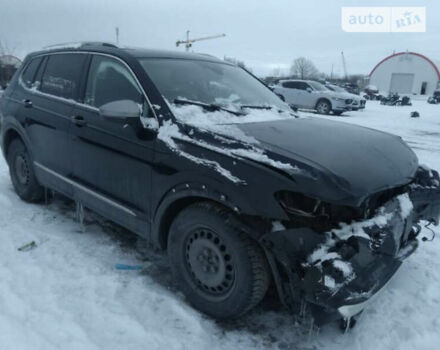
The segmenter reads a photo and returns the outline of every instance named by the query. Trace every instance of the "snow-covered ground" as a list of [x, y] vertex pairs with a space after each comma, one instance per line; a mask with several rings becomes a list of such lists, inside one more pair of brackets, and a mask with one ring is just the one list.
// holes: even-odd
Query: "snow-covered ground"
[[[13, 192], [5, 162], [0, 159], [0, 231], [2, 240], [0, 244], [0, 350], [42, 350], [61, 349], [65, 350], [112, 349], [136, 350], [145, 349], [329, 349], [437, 349], [440, 342], [440, 237], [432, 242], [422, 242], [417, 252], [409, 258], [387, 287], [363, 314], [355, 329], [343, 335], [335, 325], [329, 325], [310, 335], [307, 325], [294, 324], [294, 319], [269, 298], [253, 312], [238, 321], [218, 323], [202, 315], [187, 305], [182, 296], [173, 288], [165, 256], [143, 249], [132, 234], [88, 212], [84, 233], [75, 219], [73, 203], [57, 196], [49, 205], [31, 205], [21, 202]], [[401, 135], [414, 149], [423, 163], [440, 170], [440, 106], [430, 105], [422, 101], [415, 101], [413, 107], [398, 107], [382, 106], [375, 102], [368, 102], [366, 111], [346, 113], [346, 116], [327, 118], [371, 127]], [[116, 269], [116, 263], [133, 264], [145, 264], [143, 271], [128, 271]], [[34, 240], [38, 246], [26, 253], [16, 249]], [[409, 115], [415, 109], [422, 115], [417, 119], [411, 119]], [[429, 231], [423, 230], [422, 235], [431, 236]]]

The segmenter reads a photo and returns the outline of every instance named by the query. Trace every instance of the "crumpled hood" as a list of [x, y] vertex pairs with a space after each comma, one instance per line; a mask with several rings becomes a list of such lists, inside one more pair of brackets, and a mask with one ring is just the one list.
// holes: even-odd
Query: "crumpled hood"
[[237, 124], [242, 131], [258, 140], [269, 156], [278, 160], [291, 162], [301, 168], [301, 163], [313, 168], [333, 179], [339, 184], [343, 183], [346, 191], [355, 196], [363, 196], [393, 187], [408, 183], [413, 177], [418, 166], [418, 159], [412, 150], [397, 136], [375, 130], [346, 123], [333, 121], [317, 118], [300, 118], [266, 122]]

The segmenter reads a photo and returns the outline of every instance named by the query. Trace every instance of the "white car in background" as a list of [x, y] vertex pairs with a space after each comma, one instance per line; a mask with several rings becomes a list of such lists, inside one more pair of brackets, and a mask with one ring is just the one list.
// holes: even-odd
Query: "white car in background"
[[355, 94], [353, 94], [347, 91], [343, 88], [337, 85], [331, 84], [326, 84], [325, 87], [332, 91], [342, 93], [346, 95], [348, 99], [349, 98], [353, 99], [353, 103], [352, 104], [351, 109], [355, 111], [357, 110], [364, 109], [366, 104], [366, 99], [359, 96]]
[[328, 114], [331, 112], [336, 115], [340, 115], [344, 112], [352, 109], [353, 98], [349, 97], [344, 93], [335, 92], [328, 89], [325, 86], [318, 82], [309, 80], [280, 80], [277, 84], [272, 87], [274, 92], [283, 99], [288, 104], [301, 109], [311, 109], [316, 111], [321, 114]]

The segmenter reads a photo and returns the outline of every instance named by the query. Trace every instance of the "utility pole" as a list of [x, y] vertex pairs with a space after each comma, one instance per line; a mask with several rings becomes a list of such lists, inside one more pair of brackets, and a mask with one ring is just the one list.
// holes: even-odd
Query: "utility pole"
[[189, 34], [190, 32], [188, 29], [186, 32], [186, 40], [179, 40], [175, 43], [177, 47], [182, 44], [185, 44], [185, 48], [188, 53], [189, 50], [192, 46], [194, 42], [219, 38], [227, 36], [225, 35], [227, 34], [222, 34], [204, 37], [192, 39], [189, 38]]
[[343, 51], [341, 53], [342, 58], [342, 62], [345, 78], [346, 80], [348, 77], [346, 63]]
[[116, 41], [116, 43], [119, 47], [119, 27], [115, 27]]

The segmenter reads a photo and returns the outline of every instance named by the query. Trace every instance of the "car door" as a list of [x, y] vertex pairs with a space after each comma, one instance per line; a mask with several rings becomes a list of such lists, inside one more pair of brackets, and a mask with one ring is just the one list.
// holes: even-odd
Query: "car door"
[[284, 97], [287, 103], [291, 105], [297, 105], [297, 101], [296, 96], [294, 89], [295, 85], [295, 82], [287, 81], [281, 83], [281, 87], [280, 92]]
[[299, 86], [301, 93], [301, 98], [304, 109], [305, 108], [311, 109], [315, 108], [317, 97], [315, 91], [312, 86], [305, 82], [299, 82], [300, 86]]
[[151, 174], [156, 136], [156, 131], [144, 129], [139, 118], [138, 124], [130, 125], [109, 121], [100, 116], [99, 108], [108, 103], [120, 100], [131, 100], [143, 106], [143, 115], [147, 117], [154, 117], [153, 112], [134, 74], [125, 63], [120, 60], [110, 56], [97, 54], [92, 56], [85, 85], [83, 101], [77, 105], [73, 113], [71, 133], [71, 151], [73, 163], [72, 180], [76, 182], [75, 191], [75, 198], [81, 201], [87, 206], [139, 233], [145, 233], [146, 228], [145, 221], [149, 221], [150, 207]]
[[38, 72], [34, 82], [25, 72], [20, 82], [21, 95], [18, 97], [22, 102], [19, 114], [30, 140], [37, 175], [44, 184], [66, 194], [71, 195], [71, 187], [64, 179], [71, 173], [71, 158], [68, 143], [69, 138], [68, 133], [71, 124], [70, 120], [79, 89], [79, 83], [86, 59], [86, 54], [59, 53], [50, 55], [40, 59]]

